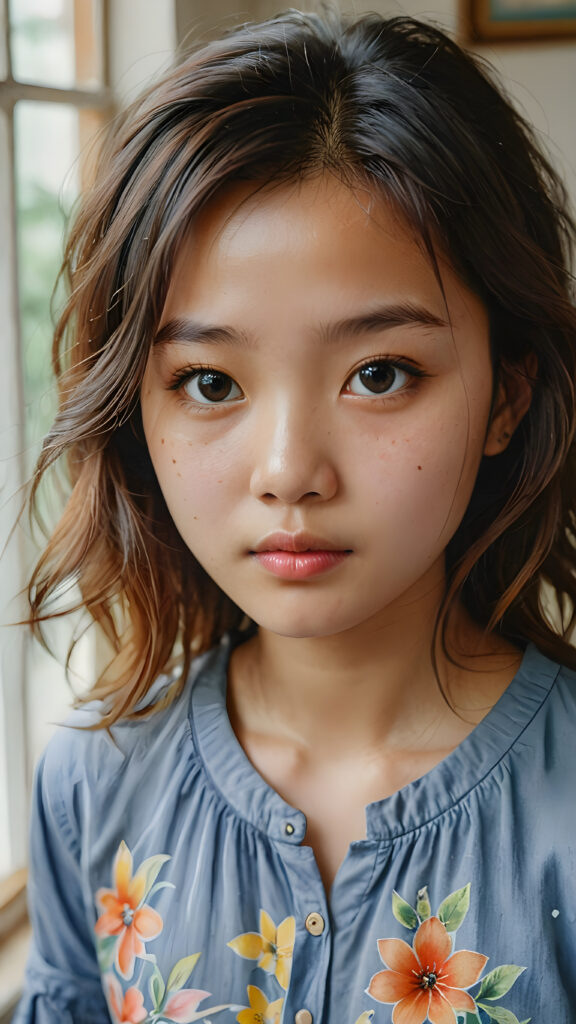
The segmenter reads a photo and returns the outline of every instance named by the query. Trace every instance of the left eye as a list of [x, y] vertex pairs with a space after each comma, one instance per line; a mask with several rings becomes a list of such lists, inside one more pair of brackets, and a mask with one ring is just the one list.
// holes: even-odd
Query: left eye
[[346, 391], [358, 395], [365, 395], [372, 396], [393, 393], [404, 388], [410, 377], [409, 372], [398, 365], [386, 360], [376, 360], [364, 365], [351, 376], [347, 382]]
[[243, 396], [240, 388], [233, 379], [226, 374], [215, 370], [199, 370], [189, 376], [182, 388], [192, 400], [201, 404], [215, 404], [233, 400]]

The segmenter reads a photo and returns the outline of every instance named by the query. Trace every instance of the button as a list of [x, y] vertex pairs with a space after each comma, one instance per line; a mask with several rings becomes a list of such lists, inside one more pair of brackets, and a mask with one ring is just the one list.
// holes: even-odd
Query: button
[[296, 1012], [294, 1019], [294, 1024], [313, 1024], [313, 1019], [312, 1015], [310, 1011], [306, 1009], [301, 1009]]
[[[318, 936], [322, 934], [325, 927], [325, 923], [323, 918], [318, 912], [312, 912], [306, 917], [305, 926], [309, 933], [314, 936]], [[302, 1018], [302, 1022], [298, 1021], [298, 1024], [306, 1024], [307, 1018]], [[300, 1011], [308, 1014], [309, 1014], [309, 1011]], [[312, 1019], [310, 1015], [310, 1021]]]
[[295, 830], [294, 826], [291, 822], [287, 822], [285, 825], [285, 834], [290, 836], [294, 834]]

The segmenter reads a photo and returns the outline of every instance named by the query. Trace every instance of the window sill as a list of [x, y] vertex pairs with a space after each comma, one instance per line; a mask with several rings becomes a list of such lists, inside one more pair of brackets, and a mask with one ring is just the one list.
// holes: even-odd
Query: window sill
[[26, 893], [27, 873], [26, 868], [22, 868], [0, 881], [0, 946], [27, 917]]
[[21, 992], [25, 966], [31, 934], [31, 928], [27, 918], [26, 905], [26, 885], [27, 873], [25, 868], [0, 881], [0, 1024], [8, 1024]]
[[31, 926], [26, 920], [18, 926], [0, 945], [0, 1024], [6, 1024], [9, 1020], [22, 991], [22, 985], [31, 934]]

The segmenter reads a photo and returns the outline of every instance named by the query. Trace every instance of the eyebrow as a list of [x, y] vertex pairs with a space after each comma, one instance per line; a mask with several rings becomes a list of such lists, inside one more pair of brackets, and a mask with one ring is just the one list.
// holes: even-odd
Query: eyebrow
[[246, 334], [228, 326], [220, 326], [205, 324], [190, 318], [175, 318], [167, 321], [159, 330], [154, 339], [153, 345], [160, 345], [173, 342], [178, 343], [195, 343], [199, 342], [217, 344], [223, 343], [232, 344], [240, 344], [244, 347], [249, 347], [250, 342]]
[[[329, 344], [338, 341], [347, 336], [353, 336], [406, 326], [446, 328], [450, 326], [449, 321], [433, 313], [422, 306], [408, 302], [401, 302], [379, 307], [366, 313], [321, 325], [317, 332], [321, 342]], [[253, 342], [246, 333], [226, 325], [219, 326], [203, 323], [192, 318], [174, 318], [167, 321], [159, 330], [154, 340], [154, 346], [169, 343], [183, 343], [234, 344], [246, 348], [253, 347]]]

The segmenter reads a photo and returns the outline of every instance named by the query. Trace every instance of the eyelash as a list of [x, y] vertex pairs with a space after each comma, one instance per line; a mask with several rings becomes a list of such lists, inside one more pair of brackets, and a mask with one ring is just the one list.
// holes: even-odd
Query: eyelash
[[[229, 379], [235, 383], [234, 379], [223, 371], [213, 366], [206, 364], [196, 364], [193, 366], [186, 366], [173, 372], [171, 382], [168, 386], [168, 390], [179, 392], [190, 381], [204, 373], [213, 373]], [[208, 407], [227, 404], [223, 402], [203, 403], [197, 403], [188, 396], [184, 401], [202, 407], [202, 405]]]
[[376, 392], [355, 396], [371, 398], [371, 400], [380, 398], [388, 402], [394, 399], [399, 398], [407, 391], [414, 387], [418, 380], [422, 380], [431, 376], [408, 360], [402, 358], [379, 355], [364, 361], [349, 374], [346, 383], [346, 393], [355, 394], [348, 389], [351, 381], [364, 370], [370, 367], [383, 365], [387, 368], [405, 373], [409, 377], [409, 381], [394, 391], [385, 391], [380, 394]]
[[[361, 395], [355, 396], [390, 401], [399, 397], [421, 380], [431, 376], [408, 360], [401, 358], [379, 355], [366, 360], [353, 370], [346, 379], [345, 393], [354, 394], [348, 390], [350, 382], [363, 370], [373, 366], [385, 364], [389, 368], [403, 372], [411, 378], [410, 382], [400, 387], [396, 391]], [[213, 373], [229, 379], [235, 384], [234, 379], [223, 371], [209, 364], [196, 364], [192, 366], [183, 367], [173, 372], [171, 382], [168, 386], [168, 390], [179, 392], [190, 381], [204, 373]], [[192, 403], [198, 408], [213, 408], [220, 405], [231, 404], [224, 401], [218, 402], [196, 402], [188, 396], [184, 401], [188, 404]]]

